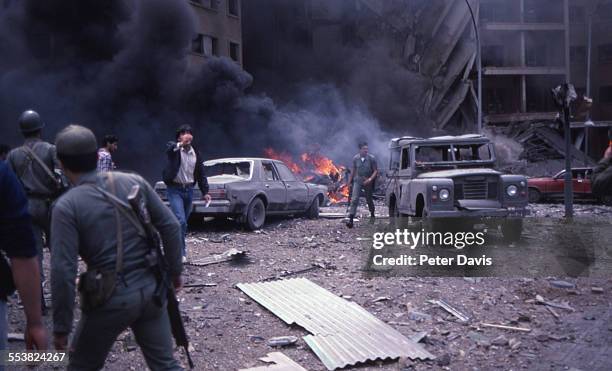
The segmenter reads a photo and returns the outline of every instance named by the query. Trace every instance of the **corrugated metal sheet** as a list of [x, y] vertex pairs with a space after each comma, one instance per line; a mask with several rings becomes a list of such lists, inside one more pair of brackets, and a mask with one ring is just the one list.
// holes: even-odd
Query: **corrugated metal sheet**
[[312, 334], [303, 338], [330, 371], [339, 368], [368, 361], [406, 357], [413, 359], [431, 359], [436, 358], [419, 345], [411, 341], [392, 327], [372, 315], [356, 303], [350, 302], [335, 295], [305, 278], [298, 278], [261, 283], [240, 284], [236, 286], [246, 294], [272, 312], [288, 324], [297, 324]]
[[268, 363], [272, 363], [271, 365], [256, 367], [245, 369], [239, 369], [239, 371], [307, 371], [307, 370], [282, 353], [278, 352], [274, 352], [272, 353], [268, 353], [266, 357], [260, 358], [261, 361]]

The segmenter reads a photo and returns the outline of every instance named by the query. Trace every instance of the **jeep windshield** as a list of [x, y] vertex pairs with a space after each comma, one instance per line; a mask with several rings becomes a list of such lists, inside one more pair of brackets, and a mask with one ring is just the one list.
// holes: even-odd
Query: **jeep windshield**
[[250, 179], [251, 175], [251, 162], [247, 161], [242, 161], [238, 162], [224, 162], [204, 163], [204, 172], [206, 177], [225, 177], [230, 176], [242, 178], [246, 179]]
[[491, 143], [462, 143], [460, 144], [428, 145], [421, 145], [415, 146], [415, 166], [418, 168], [428, 168], [432, 167], [441, 168], [453, 168], [459, 166], [492, 165], [495, 159], [493, 147]]

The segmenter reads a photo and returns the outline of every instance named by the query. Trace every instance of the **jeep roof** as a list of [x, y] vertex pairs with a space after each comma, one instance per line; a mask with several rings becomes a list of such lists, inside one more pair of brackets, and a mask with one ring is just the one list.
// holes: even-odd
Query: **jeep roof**
[[440, 145], [449, 144], [460, 144], [465, 143], [467, 144], [490, 143], [490, 141], [486, 136], [479, 134], [466, 134], [458, 136], [440, 136], [428, 138], [414, 137], [407, 136], [391, 139], [389, 147], [391, 149], [401, 147], [407, 144], [442, 144]]

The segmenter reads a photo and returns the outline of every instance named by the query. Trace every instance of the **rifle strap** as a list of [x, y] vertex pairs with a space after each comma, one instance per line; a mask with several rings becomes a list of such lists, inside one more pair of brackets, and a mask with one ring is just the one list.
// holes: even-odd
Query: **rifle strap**
[[[122, 226], [120, 216], [119, 206], [115, 205], [114, 201], [110, 200], [114, 204], [116, 222], [117, 246], [117, 256], [116, 261], [115, 274], [116, 278], [120, 275], [123, 268], [123, 239]], [[113, 173], [109, 172], [108, 175], [109, 182], [112, 194], [116, 196], [116, 190]]]
[[57, 177], [55, 175], [46, 164], [42, 161], [38, 155], [36, 155], [34, 151], [26, 145], [25, 145], [21, 147], [29, 156], [32, 159], [43, 169], [45, 173], [54, 183], [58, 183]]
[[[96, 189], [112, 202], [115, 207], [123, 214], [137, 230], [139, 235], [142, 237], [146, 237], [147, 235], [145, 230], [142, 224], [133, 213], [132, 208], [125, 202], [113, 194], [109, 192], [98, 186], [95, 186]], [[108, 172], [110, 178], [112, 172]]]

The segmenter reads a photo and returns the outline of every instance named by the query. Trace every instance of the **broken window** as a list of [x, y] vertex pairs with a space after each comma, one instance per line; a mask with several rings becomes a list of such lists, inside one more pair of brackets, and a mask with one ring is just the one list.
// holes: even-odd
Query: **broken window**
[[499, 67], [504, 65], [504, 60], [503, 56], [504, 49], [502, 45], [491, 45], [482, 47], [482, 64], [485, 66], [495, 66]]
[[203, 7], [210, 9], [216, 10], [218, 7], [218, 1], [220, 0], [189, 0], [193, 3], [195, 3], [202, 6]]
[[586, 48], [583, 46], [571, 46], [570, 49], [570, 62], [574, 64], [576, 64], [585, 63], [586, 59]]
[[228, 14], [234, 16], [238, 17], [239, 15], [239, 1], [237, 0], [228, 0]]
[[277, 181], [279, 180], [278, 176], [277, 176], [273, 166], [271, 163], [262, 163], [263, 177], [264, 181]]
[[240, 62], [240, 47], [238, 43], [230, 42], [229, 45], [230, 58], [235, 61], [238, 62]]
[[456, 161], [470, 161], [491, 160], [491, 153], [490, 148], [488, 144], [483, 144], [479, 145], [476, 144], [472, 145], [454, 145], [455, 157]]
[[585, 8], [582, 6], [570, 6], [569, 15], [571, 24], [575, 24], [580, 23], [584, 23], [585, 19]]
[[599, 62], [602, 63], [608, 63], [612, 62], [612, 44], [603, 44], [598, 46]]
[[218, 42], [217, 38], [208, 35], [204, 35], [203, 40], [203, 54], [207, 56], [217, 56], [218, 54], [218, 45], [217, 47]]
[[415, 161], [424, 163], [429, 162], [441, 162], [452, 161], [450, 154], [451, 153], [451, 149], [450, 145], [445, 145], [443, 146], [420, 146], [416, 147], [415, 154]]
[[612, 86], [601, 86], [599, 92], [599, 101], [602, 103], [612, 103]]
[[191, 47], [191, 51], [194, 53], [200, 54], [204, 54], [203, 41], [203, 35], [201, 34], [196, 34], [192, 40]]
[[241, 162], [228, 162], [216, 163], [204, 166], [204, 172], [206, 177], [225, 176], [235, 176], [240, 177], [245, 179], [249, 179], [251, 174], [251, 162], [247, 161]]
[[409, 147], [406, 147], [402, 149], [401, 160], [401, 168], [402, 170], [410, 168], [410, 164]]

